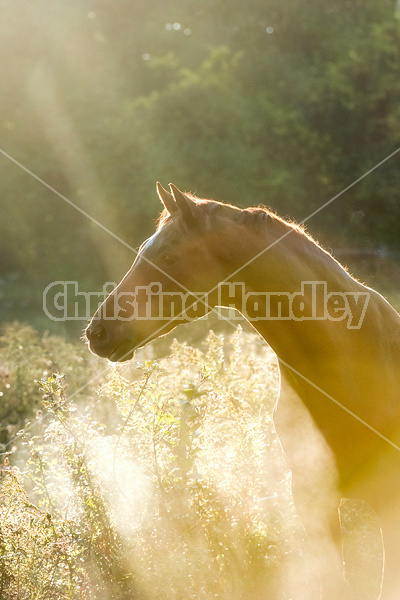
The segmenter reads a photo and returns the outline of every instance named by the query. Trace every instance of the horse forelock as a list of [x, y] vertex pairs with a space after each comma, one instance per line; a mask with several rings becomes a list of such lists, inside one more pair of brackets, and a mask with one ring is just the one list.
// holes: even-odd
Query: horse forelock
[[172, 218], [170, 214], [166, 208], [165, 207], [159, 216], [156, 223], [156, 230], [158, 231], [163, 228], [167, 221], [170, 221]]

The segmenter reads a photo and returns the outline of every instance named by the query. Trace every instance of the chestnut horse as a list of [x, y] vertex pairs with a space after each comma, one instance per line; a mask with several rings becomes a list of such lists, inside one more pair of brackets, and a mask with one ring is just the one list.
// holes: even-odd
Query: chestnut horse
[[[293, 473], [292, 490], [297, 508], [311, 539], [319, 540], [328, 534], [340, 541], [337, 513], [339, 498], [364, 498], [379, 514], [385, 549], [385, 569], [383, 591], [378, 587], [375, 597], [389, 600], [400, 599], [400, 316], [380, 294], [357, 281], [327, 252], [299, 227], [262, 208], [241, 209], [214, 201], [199, 199], [182, 192], [172, 185], [170, 193], [157, 183], [157, 190], [164, 207], [156, 233], [143, 243], [130, 270], [98, 310], [85, 331], [92, 351], [113, 361], [130, 360], [135, 349], [173, 329], [177, 324], [191, 320], [188, 311], [175, 310], [171, 298], [178, 292], [189, 293], [195, 316], [204, 314], [220, 305], [234, 307], [243, 312], [243, 294], [256, 295], [251, 306], [252, 325], [276, 353], [280, 367], [281, 387], [274, 424]], [[302, 417], [297, 417], [300, 405], [307, 408], [307, 418], [315, 426], [320, 444], [335, 462], [335, 491], [330, 490], [323, 509], [317, 509], [317, 491], [308, 480], [309, 465], [302, 462], [311, 439], [302, 437]], [[332, 575], [334, 568], [332, 561], [321, 574], [324, 599], [363, 598], [347, 588], [341, 577]], [[322, 286], [324, 301], [304, 292], [305, 282]], [[297, 314], [288, 314], [282, 297], [297, 298]], [[271, 313], [271, 297], [282, 301], [276, 313]], [[148, 307], [151, 295], [150, 308], [157, 309], [149, 318]], [[268, 313], [269, 318], [259, 318], [260, 312]], [[158, 318], [160, 308], [164, 310], [163, 318]]]

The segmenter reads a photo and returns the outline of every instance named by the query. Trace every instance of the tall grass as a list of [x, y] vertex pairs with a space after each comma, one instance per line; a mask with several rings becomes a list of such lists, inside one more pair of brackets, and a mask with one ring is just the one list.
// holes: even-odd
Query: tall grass
[[[278, 392], [277, 360], [269, 348], [239, 330], [227, 339], [210, 332], [202, 349], [173, 341], [169, 356], [157, 361], [140, 358], [126, 365], [109, 366], [103, 375], [98, 363], [73, 346], [67, 349], [58, 338], [42, 338], [29, 329], [16, 325], [8, 330], [1, 349], [6, 367], [0, 384], [12, 406], [18, 397], [26, 398], [26, 411], [31, 413], [31, 425], [25, 423], [16, 441], [11, 436], [2, 452], [0, 500], [0, 598], [6, 600], [98, 599], [103, 600], [228, 600], [295, 597], [296, 585], [307, 598], [316, 579], [308, 547], [290, 497], [290, 476], [273, 426], [272, 415]], [[92, 373], [98, 378], [88, 387], [81, 389], [86, 369], [86, 382]], [[26, 348], [35, 349], [30, 362]], [[57, 362], [58, 372], [48, 372]]]
[[[25, 463], [10, 467], [8, 456], [2, 465], [0, 562], [2, 598], [186, 598], [236, 598], [273, 584], [275, 564], [284, 551], [277, 496], [288, 492], [286, 477], [277, 486], [267, 462], [266, 452], [280, 453], [270, 416], [277, 394], [277, 368], [271, 351], [243, 341], [240, 331], [226, 341], [210, 332], [204, 351], [174, 341], [170, 356], [159, 361], [145, 361], [133, 365], [109, 368], [105, 382], [85, 400], [82, 391], [78, 401], [69, 400], [64, 388], [74, 371], [65, 376], [45, 373], [39, 383], [44, 420], [32, 435], [31, 430], [21, 432], [18, 458], [30, 452]], [[28, 392], [37, 396], [29, 381]], [[42, 342], [42, 354], [46, 352], [47, 341]]]

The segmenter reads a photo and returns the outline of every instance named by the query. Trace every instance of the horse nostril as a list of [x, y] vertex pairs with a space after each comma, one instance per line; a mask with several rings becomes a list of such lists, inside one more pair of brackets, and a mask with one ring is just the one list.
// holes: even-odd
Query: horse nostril
[[105, 327], [100, 324], [97, 324], [96, 326], [92, 328], [88, 327], [86, 334], [89, 341], [99, 341], [97, 342], [103, 341], [106, 337], [106, 331]]

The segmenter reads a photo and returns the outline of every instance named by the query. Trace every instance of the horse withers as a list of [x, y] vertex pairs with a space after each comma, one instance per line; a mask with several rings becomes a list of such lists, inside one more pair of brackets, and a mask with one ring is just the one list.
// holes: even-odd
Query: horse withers
[[[385, 570], [382, 600], [396, 600], [400, 596], [400, 316], [381, 295], [357, 281], [327, 252], [299, 227], [262, 208], [242, 209], [215, 201], [199, 199], [182, 192], [172, 185], [170, 193], [157, 183], [158, 194], [164, 206], [155, 234], [143, 243], [132, 266], [120, 283], [99, 308], [85, 332], [92, 351], [113, 361], [129, 360], [136, 349], [174, 328], [219, 306], [235, 307], [242, 312], [276, 353], [281, 372], [281, 391], [275, 418], [276, 428], [293, 473], [293, 494], [295, 502], [311, 539], [320, 540], [328, 531], [340, 543], [337, 509], [340, 498], [360, 498], [366, 500], [380, 516], [385, 550]], [[335, 468], [335, 490], [330, 488], [323, 510], [312, 510], [316, 491], [311, 489], [302, 457], [306, 446], [313, 462], [311, 441], [304, 432], [311, 422], [325, 452], [333, 457]], [[324, 600], [338, 600], [346, 597], [346, 586], [327, 558], [326, 572], [322, 574]], [[304, 419], [297, 418], [298, 411], [305, 408]], [[347, 594], [353, 600], [358, 598], [354, 590]]]

